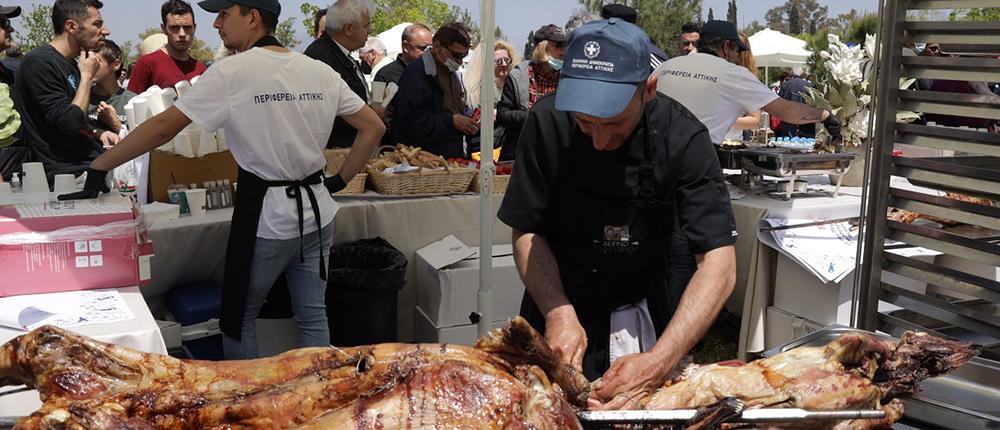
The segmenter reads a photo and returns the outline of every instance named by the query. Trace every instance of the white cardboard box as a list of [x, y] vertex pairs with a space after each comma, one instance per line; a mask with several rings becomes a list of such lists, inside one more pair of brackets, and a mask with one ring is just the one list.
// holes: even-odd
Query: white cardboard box
[[[432, 322], [426, 311], [417, 306], [415, 314], [415, 323], [414, 330], [416, 343], [445, 343], [472, 346], [478, 338], [478, 326], [474, 324], [470, 324], [443, 328], [436, 325]], [[501, 320], [492, 322], [491, 328], [499, 328], [505, 326], [507, 320]]]
[[786, 344], [794, 340], [816, 331], [824, 327], [824, 325], [797, 316], [773, 307], [768, 307], [766, 311], [764, 348], [766, 350]]
[[[477, 248], [472, 248], [450, 235], [417, 251], [417, 304], [437, 327], [452, 327], [472, 324], [469, 315], [478, 310], [479, 262]], [[493, 292], [492, 320], [497, 321], [506, 320], [519, 314], [524, 287], [514, 263], [512, 245], [494, 245], [493, 250], [492, 288]]]
[[[819, 279], [786, 255], [778, 253], [775, 275], [773, 302], [773, 307], [795, 316], [816, 322], [825, 326], [834, 324], [851, 325], [851, 318], [855, 273], [851, 273], [839, 283], [824, 283]], [[914, 280], [882, 270], [883, 282], [922, 294], [926, 292], [926, 283]], [[919, 255], [910, 258], [926, 262], [934, 262], [935, 255]], [[890, 311], [899, 308], [880, 302], [880, 310]]]

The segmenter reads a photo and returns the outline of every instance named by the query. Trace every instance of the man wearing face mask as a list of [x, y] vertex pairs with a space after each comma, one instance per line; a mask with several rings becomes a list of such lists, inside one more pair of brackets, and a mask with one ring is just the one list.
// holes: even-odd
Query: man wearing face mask
[[470, 117], [472, 113], [467, 105], [466, 90], [459, 71], [463, 61], [469, 52], [471, 44], [471, 31], [462, 23], [449, 23], [444, 25], [434, 34], [432, 47], [424, 51], [421, 57], [409, 63], [399, 82], [399, 91], [395, 98], [394, 128], [400, 141], [405, 144], [421, 148], [434, 154], [449, 158], [466, 157], [465, 137], [473, 135], [479, 130], [479, 124]]
[[539, 98], [556, 91], [563, 62], [564, 47], [567, 37], [561, 28], [552, 24], [542, 27], [534, 33], [535, 48], [530, 59], [517, 65], [506, 80], [497, 109], [497, 125], [507, 130], [499, 159], [505, 161], [514, 159], [520, 130], [529, 111]]
[[[350, 56], [351, 52], [361, 49], [365, 44], [371, 29], [371, 19], [375, 13], [375, 8], [370, 0], [337, 0], [331, 4], [326, 15], [326, 32], [307, 47], [304, 54], [326, 64], [339, 74], [355, 94], [368, 104], [371, 100], [368, 83], [362, 70], [362, 65]], [[333, 132], [328, 143], [328, 148], [339, 147], [348, 147], [354, 142], [357, 131], [342, 119], [337, 119], [334, 124]], [[385, 111], [379, 104], [371, 104], [372, 109], [382, 117]]]

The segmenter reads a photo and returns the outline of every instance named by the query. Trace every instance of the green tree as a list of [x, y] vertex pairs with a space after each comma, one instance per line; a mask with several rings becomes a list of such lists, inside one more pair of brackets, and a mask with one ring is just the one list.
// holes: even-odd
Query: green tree
[[870, 13], [864, 15], [850, 23], [848, 28], [843, 35], [843, 39], [845, 42], [864, 43], [866, 39], [867, 34], [876, 34], [878, 30], [878, 16], [874, 13]]
[[17, 23], [19, 21], [20, 25], [24, 27], [25, 31], [16, 33], [21, 44], [22, 52], [28, 52], [40, 46], [46, 45], [52, 40], [54, 32], [51, 21], [52, 6], [35, 4], [29, 14], [22, 15], [20, 19], [13, 22]]
[[949, 15], [949, 20], [955, 21], [956, 20], [981, 21], [1000, 21], [1000, 8], [977, 8], [975, 9], [953, 10]]
[[638, 13], [638, 25], [644, 29], [654, 44], [660, 47], [672, 56], [676, 55], [679, 48], [675, 41], [679, 38], [680, 29], [685, 22], [699, 21], [700, 14], [696, 16], [696, 12], [701, 10], [701, 0], [578, 0], [587, 9], [598, 13], [606, 3], [623, 3], [635, 9]]
[[295, 25], [295, 18], [288, 18], [288, 19], [281, 21], [278, 25], [275, 32], [275, 36], [282, 45], [289, 49], [293, 49], [302, 42], [295, 37], [294, 23]]
[[523, 51], [524, 60], [529, 60], [531, 57], [536, 45], [534, 41], [534, 31], [529, 31], [526, 42], [524, 46]]
[[[189, 55], [199, 61], [206, 63], [212, 62], [214, 59], [214, 50], [206, 45], [202, 39], [195, 37], [189, 49]], [[162, 30], [158, 27], [151, 27], [138, 34], [138, 39], [140, 42], [153, 34], [162, 33]]]
[[749, 36], [750, 36], [764, 29], [766, 27], [758, 21], [754, 20], [749, 24], [742, 29], [741, 32]]
[[798, 11], [798, 6], [793, 3], [787, 13], [788, 15], [788, 33], [791, 35], [798, 35], [803, 33], [800, 18]]
[[[785, 4], [769, 9], [765, 14], [765, 19], [767, 26], [774, 30], [794, 35], [807, 31], [814, 34], [828, 26], [828, 6], [822, 6], [815, 0], [788, 0]], [[799, 31], [794, 33], [790, 31], [791, 22], [792, 18], [789, 12], [793, 9], [793, 5], [796, 11]]]
[[130, 64], [132, 64], [136, 59], [136, 55], [137, 55], [134, 51], [134, 42], [130, 40], [126, 40], [118, 44], [122, 52], [122, 63], [125, 68]]
[[728, 5], [727, 16], [727, 21], [737, 26], [737, 9], [736, 0], [730, 0]]
[[716, 20], [715, 19], [714, 14], [714, 10], [711, 8], [709, 8], [708, 16], [707, 20], [710, 21]]
[[300, 10], [304, 17], [302, 21], [303, 25], [306, 30], [306, 32], [311, 38], [314, 34], [314, 20], [316, 13], [320, 11], [322, 8], [307, 2], [300, 4]]

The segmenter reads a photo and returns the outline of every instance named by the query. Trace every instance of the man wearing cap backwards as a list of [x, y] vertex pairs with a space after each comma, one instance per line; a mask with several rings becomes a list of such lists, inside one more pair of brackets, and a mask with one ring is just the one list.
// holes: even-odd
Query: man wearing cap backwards
[[[384, 131], [381, 121], [330, 67], [282, 47], [274, 36], [281, 8], [278, 0], [204, 0], [198, 6], [217, 15], [214, 24], [226, 48], [240, 53], [216, 62], [174, 106], [143, 123], [124, 140], [93, 162], [83, 191], [58, 197], [62, 199], [92, 198], [109, 190], [104, 180], [109, 170], [165, 143], [193, 121], [206, 130], [224, 129], [228, 144], [239, 167], [236, 203], [227, 249], [220, 323], [224, 335], [223, 344], [227, 358], [253, 358], [257, 356], [255, 321], [267, 295], [278, 276], [285, 274], [299, 331], [299, 346], [329, 346], [329, 333], [325, 311], [326, 265], [332, 238], [332, 222], [337, 206], [329, 194], [340, 190], [360, 170]], [[352, 149], [338, 175], [323, 179], [324, 149], [335, 117], [343, 118], [359, 131]]]
[[[649, 39], [638, 26], [614, 18], [587, 23], [572, 32], [567, 45], [561, 79], [556, 95], [542, 98], [529, 113], [520, 137], [516, 168], [498, 216], [512, 227], [515, 261], [526, 288], [521, 314], [540, 330], [556, 353], [591, 379], [602, 378], [593, 391], [591, 407], [613, 409], [636, 408], [638, 396], [662, 386], [668, 374], [709, 328], [735, 284], [735, 224], [721, 170], [706, 130], [681, 104], [656, 93], [656, 76], [649, 76]], [[699, 262], [697, 273], [685, 292], [666, 292], [666, 260], [676, 211], [679, 228], [687, 233]]]
[[746, 50], [735, 26], [727, 21], [708, 21], [701, 29], [697, 52], [669, 60], [656, 69], [654, 73], [658, 78], [658, 91], [677, 100], [691, 111], [709, 130], [713, 143], [721, 144], [725, 135], [736, 120], [746, 112], [764, 110], [792, 124], [823, 123], [833, 137], [840, 137], [840, 125], [836, 117], [828, 112], [800, 103], [782, 99], [759, 80], [743, 66], [737, 65], [742, 51]]

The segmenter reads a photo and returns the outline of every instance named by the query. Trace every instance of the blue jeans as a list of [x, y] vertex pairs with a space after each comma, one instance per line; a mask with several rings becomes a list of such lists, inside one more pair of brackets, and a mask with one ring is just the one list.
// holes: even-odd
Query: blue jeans
[[223, 348], [226, 359], [258, 359], [258, 348], [256, 334], [256, 320], [272, 286], [281, 273], [285, 273], [291, 298], [292, 308], [299, 332], [299, 347], [330, 346], [330, 338], [325, 306], [326, 281], [320, 278], [319, 267], [320, 250], [323, 248], [328, 267], [333, 231], [333, 222], [322, 229], [322, 245], [315, 232], [306, 233], [303, 238], [305, 262], [300, 261], [300, 239], [276, 240], [257, 238], [254, 251], [254, 259], [252, 265], [242, 328], [242, 341], [223, 336]]

